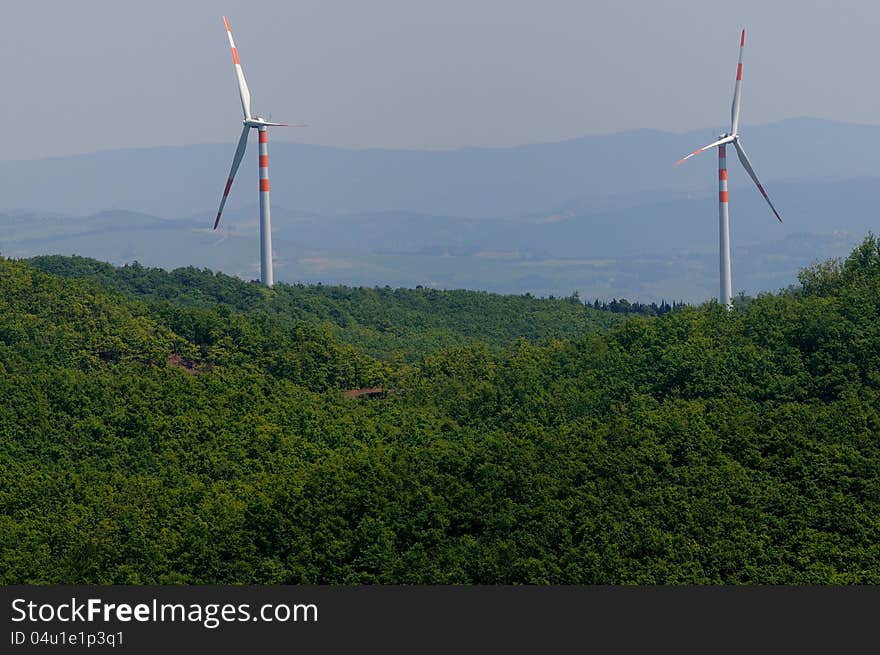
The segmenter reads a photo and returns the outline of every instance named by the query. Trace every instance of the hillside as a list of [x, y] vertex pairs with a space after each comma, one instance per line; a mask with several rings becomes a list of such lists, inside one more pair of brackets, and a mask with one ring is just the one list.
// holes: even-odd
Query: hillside
[[[519, 301], [475, 293], [470, 311], [456, 314], [454, 293], [427, 312], [416, 311], [425, 291], [351, 290], [335, 298], [322, 289], [260, 289], [200, 273], [117, 269], [82, 260], [43, 260], [39, 266], [93, 279], [73, 279], [41, 271], [33, 264], [0, 260], [0, 561], [0, 583], [591, 583], [608, 584], [879, 583], [880, 561], [880, 241], [870, 236], [845, 259], [802, 270], [797, 290], [759, 296], [730, 314], [713, 303], [650, 317], [633, 317], [600, 331], [589, 325], [555, 340], [542, 333], [502, 345], [506, 333], [480, 330], [479, 305]], [[407, 364], [366, 354], [345, 321], [375, 330], [377, 318], [410, 317], [403, 352], [417, 354], [420, 335], [438, 329], [471, 333], [466, 343], [448, 346], [429, 335], [428, 346]], [[352, 386], [392, 386], [397, 393], [373, 400], [347, 400], [338, 392]], [[536, 311], [560, 312], [563, 302], [535, 304]], [[380, 341], [375, 354], [396, 352]]]
[[327, 326], [339, 339], [357, 346], [377, 357], [412, 359], [441, 347], [482, 341], [494, 347], [506, 346], [520, 337], [533, 342], [557, 338], [573, 337], [605, 328], [620, 320], [620, 316], [586, 307], [575, 298], [545, 299], [523, 296], [510, 296], [462, 290], [404, 289], [278, 284], [271, 293], [257, 285], [246, 283], [236, 278], [190, 267], [169, 272], [136, 264], [119, 267], [80, 257], [34, 257], [30, 264], [41, 270], [66, 277], [90, 279], [135, 298], [148, 301], [177, 328], [171, 316], [180, 311], [173, 307], [232, 310], [263, 319], [268, 318], [291, 329], [301, 321], [317, 326]]

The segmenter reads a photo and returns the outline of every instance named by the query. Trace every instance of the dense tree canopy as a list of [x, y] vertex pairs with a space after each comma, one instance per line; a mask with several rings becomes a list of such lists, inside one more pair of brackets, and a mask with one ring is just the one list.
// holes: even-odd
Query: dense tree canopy
[[426, 352], [463, 343], [485, 343], [493, 347], [506, 346], [519, 336], [533, 341], [580, 336], [619, 322], [619, 316], [582, 305], [575, 294], [567, 299], [539, 299], [529, 295], [505, 296], [483, 292], [456, 290], [346, 287], [342, 286], [277, 284], [271, 292], [256, 284], [246, 284], [234, 277], [193, 268], [181, 268], [171, 272], [142, 266], [136, 263], [117, 268], [105, 263], [81, 257], [44, 256], [32, 259], [31, 263], [40, 270], [68, 277], [90, 279], [159, 307], [173, 304], [176, 312], [192, 307], [204, 308], [215, 313], [220, 307], [242, 313], [260, 322], [269, 318], [276, 324], [290, 326], [303, 322], [324, 327], [339, 339], [377, 357], [414, 361]]
[[[609, 315], [573, 302], [437, 291], [284, 286], [272, 291], [194, 268], [167, 273], [134, 266], [119, 268], [75, 258], [45, 258], [35, 263], [0, 261], [0, 582], [47, 583], [879, 583], [880, 574], [880, 241], [870, 236], [846, 259], [803, 270], [798, 289], [756, 297], [732, 313], [714, 303], [677, 309], [657, 317]], [[339, 392], [362, 385], [395, 389], [383, 399], [348, 400]]]

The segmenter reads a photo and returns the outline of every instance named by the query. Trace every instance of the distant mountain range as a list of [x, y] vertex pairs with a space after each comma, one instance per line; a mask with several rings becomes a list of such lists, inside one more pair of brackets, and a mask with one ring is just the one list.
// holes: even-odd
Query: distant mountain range
[[[349, 150], [285, 143], [270, 144], [276, 277], [281, 280], [375, 285], [483, 288], [500, 292], [566, 295], [577, 289], [582, 297], [703, 300], [717, 293], [717, 232], [714, 155], [709, 153], [676, 169], [675, 159], [714, 137], [710, 130], [680, 135], [646, 130], [515, 148], [438, 151]], [[231, 144], [125, 150], [37, 161], [0, 163], [0, 253], [15, 257], [52, 253], [85, 255], [117, 263], [134, 260], [168, 268], [192, 264], [252, 278], [257, 276], [258, 260], [255, 164], [245, 159], [221, 231], [209, 229], [232, 152]], [[796, 119], [743, 129], [748, 153], [786, 222], [779, 226], [741, 170], [731, 170], [731, 215], [734, 251], [734, 288], [752, 293], [792, 284], [798, 268], [818, 259], [843, 254], [869, 230], [878, 230], [874, 152], [880, 145], [880, 128], [808, 119]]]
[[[351, 150], [281, 142], [269, 143], [273, 199], [282, 206], [323, 214], [395, 210], [477, 218], [514, 216], [541, 211], [584, 197], [652, 191], [690, 191], [714, 187], [712, 153], [677, 169], [673, 164], [680, 156], [715, 138], [713, 129], [681, 134], [642, 130], [617, 134], [510, 148], [469, 148], [451, 151]], [[52, 159], [0, 163], [0, 210], [27, 209], [85, 215], [108, 209], [124, 209], [173, 218], [215, 209], [235, 147], [232, 140], [225, 144], [119, 150]], [[880, 127], [844, 124], [812, 119], [795, 119], [744, 129], [744, 142], [759, 174], [767, 184], [780, 180], [839, 179], [876, 175], [875, 151], [880, 145]], [[230, 202], [240, 205], [252, 202], [257, 176], [254, 154], [249, 148]], [[747, 179], [734, 170], [735, 179]]]

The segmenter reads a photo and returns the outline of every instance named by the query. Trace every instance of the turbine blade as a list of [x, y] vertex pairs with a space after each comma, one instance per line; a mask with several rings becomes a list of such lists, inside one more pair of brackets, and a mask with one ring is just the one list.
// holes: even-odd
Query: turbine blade
[[250, 108], [251, 98], [241, 65], [239, 57], [227, 18], [223, 15], [223, 20], [225, 25], [237, 78], [240, 94], [242, 107], [245, 120], [249, 120], [251, 116]]
[[247, 141], [250, 129], [248, 126], [245, 126], [242, 131], [233, 160], [230, 172], [223, 194], [213, 228], [216, 230], [231, 187], [236, 173], [244, 154], [247, 145]]
[[680, 165], [684, 161], [702, 152], [710, 149], [714, 147], [734, 141], [734, 138], [731, 136], [726, 136], [699, 149], [689, 154], [676, 162], [676, 166]]
[[731, 134], [736, 135], [738, 131], [739, 118], [741, 101], [741, 92], [743, 69], [743, 54], [745, 34], [744, 28], [741, 34], [741, 40], [734, 93], [731, 111]]
[[734, 144], [740, 161], [745, 169], [756, 185], [758, 189], [770, 207], [779, 222], [781, 223], [782, 219], [774, 206], [764, 188], [757, 177], [755, 172], [749, 161], [747, 156], [738, 139], [734, 141]]

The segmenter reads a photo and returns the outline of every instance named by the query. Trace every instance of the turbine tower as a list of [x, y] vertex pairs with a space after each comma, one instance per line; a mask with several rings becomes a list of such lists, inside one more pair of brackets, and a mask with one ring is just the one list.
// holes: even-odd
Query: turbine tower
[[739, 120], [743, 66], [743, 54], [745, 35], [744, 28], [741, 34], [741, 40], [735, 86], [731, 112], [731, 125], [730, 132], [719, 136], [717, 140], [695, 151], [678, 161], [676, 165], [702, 152], [714, 147], [718, 147], [719, 213], [720, 272], [720, 290], [719, 301], [729, 310], [732, 306], [732, 287], [730, 250], [726, 150], [727, 144], [732, 143], [742, 165], [754, 182], [780, 223], [783, 221], [757, 177], [741, 144], [739, 134]]
[[214, 224], [216, 230], [236, 173], [245, 151], [250, 130], [257, 129], [259, 134], [259, 184], [261, 263], [261, 282], [268, 287], [273, 287], [273, 276], [272, 255], [267, 143], [268, 126], [287, 126], [287, 124], [267, 121], [260, 116], [251, 115], [251, 98], [227, 18], [223, 18], [231, 51], [239, 89], [243, 115], [243, 127]]

